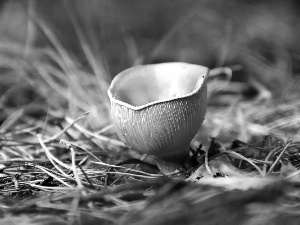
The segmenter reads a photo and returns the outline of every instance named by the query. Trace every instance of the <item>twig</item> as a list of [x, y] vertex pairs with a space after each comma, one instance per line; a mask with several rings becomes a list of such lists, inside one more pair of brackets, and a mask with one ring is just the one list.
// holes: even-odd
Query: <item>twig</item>
[[72, 164], [73, 173], [77, 183], [77, 187], [80, 189], [83, 189], [83, 186], [77, 172], [77, 168], [76, 170], [77, 167], [75, 163], [75, 152], [73, 148], [74, 147], [69, 146], [71, 147], [69, 149], [71, 150]]
[[238, 158], [239, 158], [246, 161], [250, 164], [264, 177], [264, 173], [263, 172], [256, 164], [252, 162], [253, 161], [245, 157], [240, 154], [230, 150], [223, 150], [220, 152], [222, 152], [234, 155], [235, 156]]
[[[270, 152], [269, 153], [265, 159], [265, 161], [269, 161], [270, 157], [274, 154], [273, 153], [281, 149], [283, 147], [279, 146], [275, 148]], [[264, 164], [263, 167], [263, 172], [266, 176], [267, 172], [267, 164]]]
[[300, 170], [298, 170], [292, 173], [288, 176], [283, 179], [284, 180], [290, 179], [295, 176], [300, 174]]
[[107, 131], [108, 130], [112, 129], [114, 126], [114, 124], [110, 124], [105, 127], [96, 132], [97, 135], [98, 133], [98, 135]]
[[65, 182], [54, 174], [50, 172], [46, 169], [41, 166], [37, 165], [34, 165], [34, 167], [39, 169], [41, 170], [50, 176], [57, 180], [61, 183], [68, 187], [73, 188], [72, 186]]
[[219, 75], [223, 73], [226, 74], [227, 77], [229, 81], [232, 79], [232, 69], [228, 67], [217, 67], [219, 68], [215, 68], [211, 70], [210, 69], [210, 73], [209, 76], [211, 77]]
[[70, 150], [71, 151], [72, 167], [73, 173], [76, 180], [78, 189], [83, 189], [83, 186], [77, 172], [77, 166], [75, 162], [76, 161], [75, 158], [75, 153], [74, 149], [70, 143], [66, 141], [62, 142], [62, 141], [59, 142], [65, 144], [66, 148]]
[[43, 141], [44, 143], [48, 143], [53, 141], [62, 135], [71, 127], [78, 121], [86, 117], [90, 112], [86, 112], [84, 113], [74, 120], [67, 126], [62, 130], [56, 134], [49, 138]]
[[[89, 154], [100, 162], [102, 162], [102, 160], [98, 158], [98, 157], [88, 150], [84, 148], [83, 147], [78, 145], [77, 143], [73, 142], [68, 142], [71, 144], [81, 149]], [[62, 141], [62, 142], [66, 140], [61, 139], [60, 141]]]
[[210, 175], [211, 176], [213, 177], [214, 174], [213, 173], [210, 169], [208, 163], [208, 151], [205, 151], [205, 167], [208, 172]]
[[280, 159], [285, 151], [288, 149], [291, 144], [291, 142], [289, 142], [284, 148], [280, 154], [276, 159], [272, 165], [267, 173], [268, 174], [270, 174]]
[[219, 152], [227, 154], [231, 154], [237, 157], [238, 158], [239, 158], [246, 161], [250, 164], [264, 177], [264, 174], [262, 170], [251, 160], [243, 156], [242, 155], [231, 150], [227, 150], [220, 142], [217, 142], [221, 145], [219, 146], [223, 149]]
[[66, 176], [68, 176], [67, 174], [54, 163], [54, 161], [63, 167], [69, 170], [72, 170], [72, 168], [55, 157], [49, 150], [44, 143], [41, 138], [41, 136], [39, 133], [37, 136], [39, 141], [47, 156], [51, 162], [55, 167], [56, 169]]
[[37, 185], [35, 184], [27, 183], [29, 186], [40, 189], [50, 190], [54, 191], [52, 190], [60, 190], [69, 191], [73, 191], [76, 190], [72, 187], [68, 188], [62, 187], [50, 187]]
[[[81, 132], [90, 136], [94, 138], [96, 138], [102, 141], [108, 142], [115, 145], [122, 147], [126, 147], [126, 145], [122, 142], [118, 140], [109, 138], [105, 136], [94, 133], [88, 130], [77, 124], [73, 124], [75, 125], [73, 126]], [[73, 120], [71, 118], [67, 117], [66, 116], [66, 121], [70, 123], [73, 123]]]
[[146, 175], [154, 177], [161, 177], [165, 175], [157, 174], [152, 174], [137, 170], [136, 170], [132, 168], [128, 168], [121, 166], [112, 165], [104, 163], [97, 162], [91, 161], [91, 163], [98, 164], [109, 167], [124, 169], [127, 171], [130, 171]]

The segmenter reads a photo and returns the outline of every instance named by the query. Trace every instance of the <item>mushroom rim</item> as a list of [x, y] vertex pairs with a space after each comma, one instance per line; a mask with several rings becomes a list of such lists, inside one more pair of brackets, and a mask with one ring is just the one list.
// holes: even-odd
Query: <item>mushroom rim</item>
[[107, 92], [110, 100], [112, 104], [112, 102], [130, 109], [136, 111], [142, 110], [151, 106], [156, 105], [162, 103], [174, 101], [174, 100], [187, 98], [196, 94], [202, 90], [202, 88], [206, 83], [209, 76], [210, 71], [209, 68], [200, 65], [178, 62], [173, 62], [169, 63], [165, 63], [153, 64], [142, 65], [134, 67], [129, 68], [119, 73], [115, 78], [120, 75], [124, 72], [128, 72], [134, 68], [146, 66], [156, 65], [169, 64], [175, 64], [179, 63], [182, 64], [198, 66], [206, 68], [206, 72], [204, 75], [204, 80], [200, 82], [198, 81], [193, 90], [187, 94], [162, 100], [155, 101], [139, 106], [134, 106], [128, 103], [126, 103], [117, 99], [112, 95], [111, 90], [115, 83], [115, 79], [113, 79]]

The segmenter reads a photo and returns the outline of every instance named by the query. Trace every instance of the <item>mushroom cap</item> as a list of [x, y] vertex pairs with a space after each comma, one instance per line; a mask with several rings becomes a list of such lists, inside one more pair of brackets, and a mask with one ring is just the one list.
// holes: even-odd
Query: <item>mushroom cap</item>
[[154, 155], [169, 160], [176, 161], [188, 154], [190, 142], [197, 132], [203, 122], [206, 110], [207, 94], [207, 79], [209, 72], [208, 68], [202, 66], [184, 63], [163, 63], [159, 64], [140, 66], [130, 68], [120, 73], [114, 78], [108, 91], [108, 93], [111, 103], [111, 109], [113, 120], [116, 126], [119, 137], [130, 147], [144, 153]]

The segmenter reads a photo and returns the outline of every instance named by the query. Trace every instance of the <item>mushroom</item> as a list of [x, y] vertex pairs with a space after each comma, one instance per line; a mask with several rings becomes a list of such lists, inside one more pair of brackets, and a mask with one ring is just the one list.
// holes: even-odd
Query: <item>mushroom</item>
[[131, 148], [139, 151], [143, 153], [156, 156], [160, 162], [169, 162], [179, 166], [188, 157], [189, 153], [190, 142], [196, 134], [204, 119], [207, 101], [207, 79], [209, 72], [208, 68], [203, 66], [176, 62], [171, 63], [166, 63], [138, 66], [127, 69], [118, 74], [113, 80], [109, 88], [108, 93], [111, 103], [112, 118], [116, 127], [119, 138], [123, 141]]

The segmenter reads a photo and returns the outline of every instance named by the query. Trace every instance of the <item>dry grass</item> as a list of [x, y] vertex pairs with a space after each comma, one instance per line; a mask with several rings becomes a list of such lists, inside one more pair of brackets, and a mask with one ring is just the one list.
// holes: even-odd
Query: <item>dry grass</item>
[[[248, 84], [239, 84], [213, 75], [209, 84], [209, 102], [205, 122], [192, 143], [193, 165], [184, 165], [182, 170], [171, 174], [163, 174], [149, 157], [129, 149], [117, 138], [109, 116], [109, 104], [106, 92], [110, 79], [103, 62], [96, 62], [89, 45], [73, 17], [72, 21], [87, 61], [92, 70], [88, 71], [60, 42], [48, 26], [40, 19], [36, 23], [52, 44], [51, 48], [35, 48], [10, 42], [0, 43], [1, 84], [0, 113], [1, 124], [0, 131], [0, 222], [4, 224], [179, 224], [298, 224], [299, 218], [299, 164], [300, 138], [298, 133], [299, 127], [300, 109], [299, 92], [297, 88], [298, 78], [289, 77], [289, 87], [277, 98], [262, 90], [261, 95], [246, 99], [243, 92]], [[166, 36], [167, 39], [188, 18], [184, 17]], [[133, 56], [137, 46], [133, 44], [130, 50]]]

